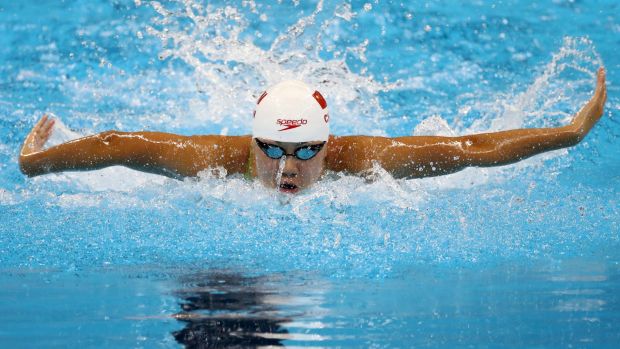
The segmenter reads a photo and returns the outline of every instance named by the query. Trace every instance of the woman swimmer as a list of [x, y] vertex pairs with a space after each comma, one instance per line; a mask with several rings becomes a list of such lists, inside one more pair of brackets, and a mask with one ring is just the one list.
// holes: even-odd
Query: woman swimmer
[[258, 177], [264, 185], [288, 193], [295, 193], [310, 186], [320, 178], [325, 169], [332, 171], [363, 175], [368, 173], [376, 163], [397, 178], [414, 178], [440, 175], [456, 172], [470, 166], [488, 167], [509, 164], [543, 152], [575, 145], [581, 141], [601, 117], [606, 99], [605, 70], [600, 68], [597, 75], [597, 84], [593, 97], [573, 118], [569, 125], [553, 128], [520, 129], [455, 137], [413, 136], [392, 138], [365, 136], [330, 136], [327, 104], [319, 92], [298, 81], [283, 82], [272, 87], [260, 96], [254, 114], [252, 136], [219, 136], [215, 135], [187, 136], [155, 132], [129, 132], [109, 131], [43, 149], [50, 136], [54, 120], [44, 115], [27, 136], [20, 153], [19, 162], [21, 171], [28, 176], [64, 171], [91, 170], [116, 165], [177, 178], [193, 176], [206, 169], [224, 168], [227, 174], [245, 173], [250, 178]]

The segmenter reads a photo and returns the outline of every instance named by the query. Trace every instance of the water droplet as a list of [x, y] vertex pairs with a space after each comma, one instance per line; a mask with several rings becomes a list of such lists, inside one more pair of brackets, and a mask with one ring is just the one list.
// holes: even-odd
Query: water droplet
[[286, 157], [285, 155], [280, 158], [279, 163], [278, 171], [276, 175], [276, 191], [279, 191], [279, 187], [280, 187], [283, 170], [286, 162]]

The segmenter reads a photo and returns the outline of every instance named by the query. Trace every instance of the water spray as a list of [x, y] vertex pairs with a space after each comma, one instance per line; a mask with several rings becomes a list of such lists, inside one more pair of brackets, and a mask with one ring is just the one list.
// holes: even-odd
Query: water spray
[[[279, 164], [277, 173], [276, 174], [276, 192], [280, 194], [279, 190], [281, 183], [282, 175], [286, 162], [287, 155], [283, 155], [279, 160]], [[281, 204], [289, 203], [290, 199], [290, 195], [279, 195], [279, 200]]]

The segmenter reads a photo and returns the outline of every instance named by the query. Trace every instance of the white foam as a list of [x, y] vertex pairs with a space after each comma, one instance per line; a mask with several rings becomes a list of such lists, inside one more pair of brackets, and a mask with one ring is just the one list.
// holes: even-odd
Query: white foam
[[0, 204], [3, 205], [10, 205], [15, 204], [18, 202], [17, 201], [14, 194], [2, 188], [0, 188]]
[[[481, 111], [483, 117], [473, 122], [472, 126], [462, 131], [467, 132], [494, 131], [527, 127], [542, 127], [557, 126], [569, 122], [571, 118], [589, 98], [595, 82], [595, 71], [604, 64], [588, 38], [581, 38], [565, 37], [563, 44], [532, 82], [524, 91], [511, 94], [506, 91], [501, 92], [485, 101], [479, 101], [471, 107]], [[567, 79], [562, 76], [566, 73], [578, 73], [582, 78], [571, 77]], [[571, 110], [560, 109], [557, 105], [567, 104]]]
[[[329, 96], [330, 112], [338, 116], [334, 123], [335, 133], [340, 127], [346, 132], [381, 134], [378, 122], [385, 113], [380, 106], [376, 93], [389, 88], [390, 84], [376, 82], [372, 77], [353, 73], [346, 64], [344, 55], [330, 60], [323, 60], [319, 56], [320, 47], [307, 48], [306, 41], [320, 43], [323, 32], [315, 28], [327, 29], [337, 21], [346, 21], [342, 7], [334, 10], [340, 17], [335, 15], [319, 17], [323, 9], [322, 2], [318, 3], [314, 11], [309, 15], [298, 19], [296, 23], [282, 30], [266, 51], [249, 41], [241, 39], [240, 35], [247, 29], [248, 21], [239, 10], [229, 7], [201, 6], [193, 2], [185, 2], [185, 11], [172, 13], [159, 3], [152, 3], [160, 16], [148, 30], [149, 34], [156, 36], [166, 45], [163, 57], [180, 60], [193, 67], [195, 74], [194, 78], [200, 89], [208, 93], [208, 99], [202, 120], [219, 124], [224, 122], [240, 125], [247, 125], [257, 97], [266, 87], [287, 79], [299, 79], [319, 88], [324, 95]], [[345, 48], [343, 52], [354, 54], [363, 59], [365, 42], [356, 47]], [[194, 25], [188, 31], [178, 31], [174, 23], [189, 19]], [[371, 116], [368, 123], [354, 122], [361, 115]], [[191, 123], [195, 115], [188, 115], [186, 122]], [[234, 62], [235, 68], [231, 69], [229, 64]], [[230, 105], [236, 106], [231, 111]]]

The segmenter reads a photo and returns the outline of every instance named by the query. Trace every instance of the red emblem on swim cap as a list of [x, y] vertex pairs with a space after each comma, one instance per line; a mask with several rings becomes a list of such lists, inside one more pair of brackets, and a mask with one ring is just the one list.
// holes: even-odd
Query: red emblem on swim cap
[[257, 105], [260, 104], [260, 103], [264, 98], [267, 94], [267, 91], [264, 91], [260, 97], [258, 98]]
[[319, 91], [315, 91], [313, 94], [313, 96], [317, 101], [323, 110], [324, 109], [327, 107], [327, 104], [325, 100], [321, 94], [320, 95]]

